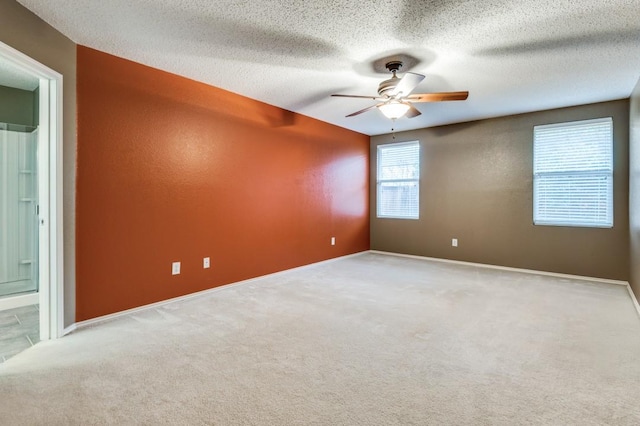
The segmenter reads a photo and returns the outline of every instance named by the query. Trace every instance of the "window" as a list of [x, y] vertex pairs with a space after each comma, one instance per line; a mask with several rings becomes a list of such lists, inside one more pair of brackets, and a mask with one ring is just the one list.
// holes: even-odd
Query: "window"
[[541, 225], [596, 227], [613, 227], [613, 144], [612, 139], [613, 127], [612, 118], [597, 119], [548, 125], [534, 126], [533, 174], [534, 180], [533, 208], [534, 224]]
[[419, 219], [419, 187], [420, 165], [419, 154], [420, 150], [419, 142], [414, 142], [390, 144], [378, 146], [377, 155], [377, 217], [385, 218]]

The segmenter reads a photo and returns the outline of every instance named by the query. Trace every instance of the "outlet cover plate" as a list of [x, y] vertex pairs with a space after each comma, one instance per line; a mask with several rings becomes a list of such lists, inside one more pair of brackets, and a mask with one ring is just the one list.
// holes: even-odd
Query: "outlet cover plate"
[[204, 258], [203, 259], [203, 268], [208, 269], [206, 268], [210, 268], [210, 257], [206, 257]]
[[181, 263], [179, 262], [173, 262], [172, 265], [172, 275], [176, 275], [180, 274]]

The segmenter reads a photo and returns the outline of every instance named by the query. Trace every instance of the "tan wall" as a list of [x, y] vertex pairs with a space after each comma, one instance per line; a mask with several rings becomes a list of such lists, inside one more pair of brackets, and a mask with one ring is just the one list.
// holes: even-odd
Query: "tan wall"
[[15, 1], [11, 0], [2, 0], [0, 4], [0, 41], [29, 56], [63, 75], [64, 129], [63, 154], [64, 192], [64, 227], [65, 231], [64, 242], [64, 313], [65, 325], [73, 324], [75, 317], [75, 221], [76, 139], [76, 44]]
[[631, 94], [630, 109], [630, 141], [629, 166], [630, 170], [629, 191], [629, 211], [630, 233], [630, 284], [637, 298], [640, 297], [640, 80]]
[[[629, 280], [628, 168], [629, 100], [611, 102], [546, 111], [399, 133], [393, 141], [390, 134], [372, 137], [371, 152], [371, 249], [522, 268], [622, 280]], [[533, 126], [541, 124], [605, 117], [614, 117], [614, 227], [610, 229], [534, 226], [532, 218], [532, 150]], [[376, 150], [378, 144], [417, 140], [421, 142], [420, 220], [376, 219]], [[459, 248], [451, 247], [451, 238], [459, 239]]]

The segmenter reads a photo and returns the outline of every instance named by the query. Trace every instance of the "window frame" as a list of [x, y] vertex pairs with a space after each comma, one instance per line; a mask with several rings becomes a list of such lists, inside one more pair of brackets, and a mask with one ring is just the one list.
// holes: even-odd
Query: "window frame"
[[[553, 226], [587, 228], [612, 228], [614, 224], [614, 190], [613, 186], [614, 168], [614, 159], [613, 120], [611, 116], [598, 118], [540, 125], [534, 126], [533, 137], [533, 160], [532, 164], [533, 186], [533, 197], [532, 201], [533, 213], [533, 224], [537, 226]], [[536, 131], [557, 128], [565, 129], [574, 126], [586, 125], [594, 123], [609, 123], [608, 146], [608, 167], [585, 170], [568, 170], [536, 172]], [[607, 186], [606, 191], [607, 212], [608, 214], [604, 220], [596, 221], [582, 221], [575, 219], [554, 220], [548, 217], [540, 217], [538, 205], [539, 195], [539, 182], [549, 176], [562, 177], [605, 177]], [[580, 210], [571, 211], [573, 218]]]
[[[420, 143], [417, 139], [413, 141], [399, 142], [395, 143], [381, 144], [377, 146], [376, 169], [376, 217], [382, 219], [389, 219], [418, 220], [420, 217], [420, 185], [421, 147]], [[381, 153], [385, 150], [393, 148], [398, 148], [405, 146], [417, 146], [417, 178], [387, 179], [381, 179]], [[416, 187], [416, 203], [417, 207], [414, 215], [406, 215], [384, 214], [381, 211], [382, 204], [380, 203], [381, 197], [381, 187], [386, 183], [415, 183]]]

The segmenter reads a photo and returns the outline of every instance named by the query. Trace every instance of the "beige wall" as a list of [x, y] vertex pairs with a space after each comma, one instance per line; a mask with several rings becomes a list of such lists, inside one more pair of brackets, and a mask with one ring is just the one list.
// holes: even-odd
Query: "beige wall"
[[630, 247], [630, 284], [637, 298], [640, 297], [640, 79], [632, 93], [630, 103], [630, 146], [629, 163], [630, 173], [629, 196]]
[[73, 324], [75, 317], [75, 210], [76, 118], [76, 44], [57, 31], [18, 3], [12, 0], [2, 0], [0, 4], [0, 41], [29, 56], [63, 75], [64, 129], [63, 153], [64, 191], [64, 264], [65, 272], [64, 281], [65, 325]]
[[[421, 146], [420, 220], [376, 219], [376, 145], [393, 142], [391, 135], [374, 136], [371, 140], [371, 249], [505, 266], [622, 280], [629, 280], [628, 168], [629, 100], [616, 101], [533, 113], [398, 133], [394, 142], [420, 140]], [[610, 229], [534, 226], [532, 219], [532, 138], [534, 125], [595, 118], [613, 116], [614, 129], [614, 227]], [[451, 247], [451, 238], [459, 239], [459, 248]]]

